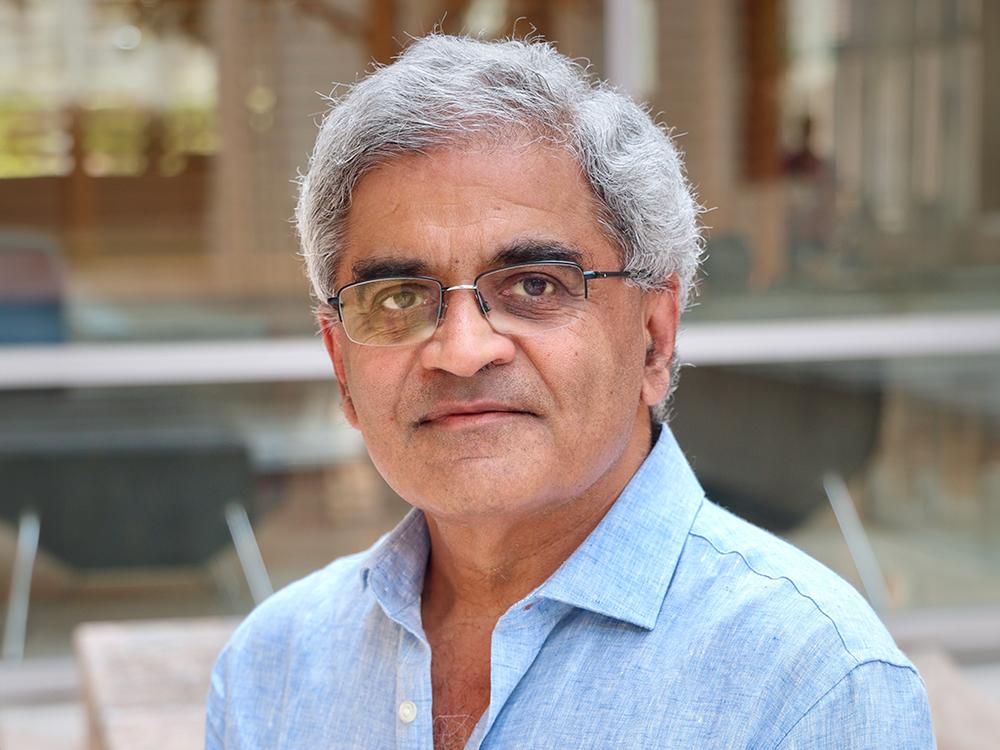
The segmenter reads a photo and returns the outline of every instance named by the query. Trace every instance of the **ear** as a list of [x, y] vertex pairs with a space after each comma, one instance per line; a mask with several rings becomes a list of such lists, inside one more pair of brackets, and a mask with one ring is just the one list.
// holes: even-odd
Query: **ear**
[[339, 326], [335, 326], [321, 313], [318, 317], [322, 337], [334, 370], [338, 387], [340, 392], [342, 406], [347, 420], [355, 429], [359, 429], [357, 414], [347, 386], [347, 377], [343, 357], [344, 342], [342, 341], [343, 333]]
[[645, 329], [646, 360], [641, 393], [644, 403], [649, 406], [654, 406], [666, 396], [670, 386], [670, 365], [674, 355], [680, 313], [677, 294], [678, 282], [676, 275], [670, 275], [663, 289], [649, 292], [643, 295], [643, 317]]

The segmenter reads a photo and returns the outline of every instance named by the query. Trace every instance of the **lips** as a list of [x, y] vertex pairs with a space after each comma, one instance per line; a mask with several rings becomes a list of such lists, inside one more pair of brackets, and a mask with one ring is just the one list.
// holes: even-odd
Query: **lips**
[[529, 411], [513, 405], [488, 401], [440, 404], [418, 420], [418, 426], [433, 424], [473, 423], [506, 416], [521, 415], [534, 415]]

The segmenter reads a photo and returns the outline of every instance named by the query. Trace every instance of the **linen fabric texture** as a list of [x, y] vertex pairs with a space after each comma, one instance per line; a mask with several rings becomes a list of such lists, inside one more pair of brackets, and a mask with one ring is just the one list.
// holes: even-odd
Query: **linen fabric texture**
[[[525, 748], [705, 748], [921, 750], [935, 746], [925, 688], [914, 666], [899, 650], [869, 605], [849, 584], [799, 550], [708, 501], [669, 429], [664, 426], [653, 450], [596, 529], [550, 578], [512, 607], [498, 621], [492, 634], [489, 708], [474, 723], [466, 750]], [[389, 533], [364, 552], [342, 558], [273, 595], [246, 618], [217, 659], [208, 698], [206, 740], [208, 750], [359, 748], [433, 750], [431, 652], [421, 625], [420, 596], [430, 544], [424, 515], [415, 508]]]

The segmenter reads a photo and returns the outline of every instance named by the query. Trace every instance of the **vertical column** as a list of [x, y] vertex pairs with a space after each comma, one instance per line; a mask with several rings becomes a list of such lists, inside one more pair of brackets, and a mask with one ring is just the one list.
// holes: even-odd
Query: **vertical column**
[[684, 153], [689, 176], [703, 205], [715, 209], [707, 221], [712, 227], [710, 238], [736, 237], [750, 249], [752, 268], [749, 283], [758, 288], [766, 287], [784, 273], [784, 202], [781, 182], [772, 179], [750, 180], [742, 168], [750, 144], [743, 136], [748, 113], [744, 104], [748, 88], [745, 41], [747, 14], [754, 12], [750, 3], [714, 0], [692, 3], [681, 0], [662, 0], [659, 6], [659, 83], [652, 99], [653, 111], [663, 111], [663, 119], [678, 134], [677, 143]]
[[388, 64], [399, 51], [398, 45], [394, 37], [396, 33], [397, 8], [395, 0], [370, 0], [368, 7], [367, 30], [367, 43], [370, 55], [377, 63]]
[[781, 173], [779, 150], [781, 76], [783, 71], [782, 53], [784, 46], [782, 5], [780, 0], [743, 0], [740, 22], [740, 38], [745, 61], [742, 130], [743, 154], [742, 162], [746, 178], [750, 180], [765, 180], [777, 178]]
[[606, 75], [611, 82], [637, 100], [646, 100], [655, 88], [657, 61], [655, 5], [648, 0], [604, 0], [604, 54]]
[[246, 7], [242, 0], [215, 0], [211, 5], [211, 34], [218, 61], [218, 104], [220, 135], [220, 149], [214, 160], [215, 165], [212, 188], [211, 222], [212, 228], [212, 265], [214, 280], [230, 289], [244, 281], [238, 270], [244, 257], [253, 251], [252, 212], [253, 187], [251, 161], [251, 137], [246, 103], [248, 62], [246, 45], [252, 41], [245, 13]]
[[980, 172], [981, 210], [984, 214], [1000, 215], [1000, 94], [997, 82], [1000, 78], [1000, 3], [988, 1], [981, 4], [982, 22], [981, 52], [982, 56], [982, 73], [980, 77], [982, 108], [982, 122], [981, 131], [982, 156]]
[[662, 0], [659, 10], [660, 53], [659, 58], [659, 85], [652, 102], [654, 111], [662, 111], [665, 122], [678, 133], [677, 143], [684, 153], [689, 175], [698, 188], [701, 200], [709, 206], [722, 206], [725, 202], [726, 183], [730, 180], [727, 167], [731, 165], [731, 155], [725, 151], [731, 141], [731, 134], [726, 131], [725, 123], [732, 121], [736, 114], [733, 102], [730, 67], [727, 60], [730, 44], [725, 17], [733, 13], [730, 2], [711, 0], [693, 3], [682, 0]]

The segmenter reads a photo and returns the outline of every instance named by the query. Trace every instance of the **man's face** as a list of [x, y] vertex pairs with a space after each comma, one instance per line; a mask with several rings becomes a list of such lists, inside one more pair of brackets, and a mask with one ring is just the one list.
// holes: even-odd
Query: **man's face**
[[[502, 335], [492, 329], [469, 290], [447, 292], [447, 313], [432, 337], [422, 343], [393, 347], [366, 347], [350, 341], [339, 324], [324, 325], [324, 334], [342, 391], [347, 418], [363, 433], [372, 460], [391, 486], [410, 503], [439, 518], [470, 521], [500, 514], [525, 517], [597, 490], [649, 436], [648, 406], [664, 396], [677, 316], [675, 297], [671, 292], [644, 294], [621, 279], [591, 280], [585, 311], [566, 327], [526, 336]], [[516, 144], [505, 148], [444, 149], [395, 159], [362, 177], [354, 192], [335, 287], [371, 277], [419, 274], [436, 277], [447, 286], [470, 283], [478, 273], [520, 260], [540, 260], [577, 252], [584, 270], [621, 270], [619, 254], [597, 223], [594, 198], [572, 157], [561, 150]]]

